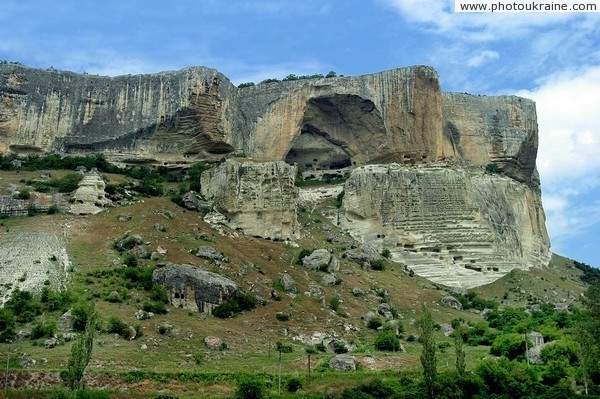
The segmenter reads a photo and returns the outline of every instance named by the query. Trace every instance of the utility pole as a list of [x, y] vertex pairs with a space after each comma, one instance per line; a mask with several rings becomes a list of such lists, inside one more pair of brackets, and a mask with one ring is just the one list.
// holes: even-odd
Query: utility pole
[[278, 385], [278, 389], [279, 397], [281, 397], [281, 382], [282, 364], [281, 366], [282, 351], [280, 347], [279, 350], [279, 368]]
[[[5, 382], [5, 394], [7, 394], [8, 388], [8, 378], [10, 359], [10, 351], [11, 350], [7, 351], [7, 361], [6, 365]], [[9, 346], [12, 342], [13, 341], [9, 341]]]
[[311, 354], [309, 353], [307, 354], [308, 358], [308, 380], [310, 384], [311, 376]]
[[528, 346], [527, 333], [524, 333], [525, 337], [526, 353], [525, 352], [526, 357], [528, 366], [530, 365], [530, 362], [528, 350]]

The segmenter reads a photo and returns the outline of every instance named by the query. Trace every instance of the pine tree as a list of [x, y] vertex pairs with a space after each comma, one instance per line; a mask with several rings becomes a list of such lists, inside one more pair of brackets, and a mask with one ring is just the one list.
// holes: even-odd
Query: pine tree
[[461, 380], [464, 376], [466, 367], [464, 346], [463, 335], [462, 327], [459, 326], [454, 332], [454, 341], [456, 357], [456, 370], [459, 377]]
[[422, 346], [422, 350], [420, 358], [423, 368], [424, 384], [429, 398], [434, 399], [434, 386], [437, 374], [436, 365], [436, 345], [434, 337], [435, 325], [430, 311], [423, 303], [421, 316], [417, 323], [421, 333], [419, 340]]

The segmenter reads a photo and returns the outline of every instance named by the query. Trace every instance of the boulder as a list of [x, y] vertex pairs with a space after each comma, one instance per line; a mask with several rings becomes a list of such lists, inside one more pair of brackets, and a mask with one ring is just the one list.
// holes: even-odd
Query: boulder
[[166, 266], [157, 268], [153, 273], [153, 282], [166, 288], [169, 293], [170, 303], [174, 306], [181, 306], [189, 310], [211, 314], [213, 308], [217, 306], [223, 301], [235, 295], [238, 291], [238, 287], [232, 280], [217, 274], [204, 270], [192, 265], [186, 264], [167, 264]]
[[58, 345], [59, 341], [55, 338], [51, 338], [46, 340], [45, 339], [44, 346], [46, 349], [50, 349], [55, 347]]
[[218, 251], [212, 247], [208, 246], [203, 246], [199, 247], [195, 255], [200, 258], [210, 260], [217, 260], [222, 261], [224, 258], [222, 254]]
[[284, 291], [291, 293], [297, 293], [297, 288], [296, 284], [294, 280], [289, 274], [286, 273], [282, 275], [281, 281]]
[[113, 206], [112, 200], [106, 198], [105, 187], [105, 183], [102, 177], [95, 168], [83, 176], [82, 180], [78, 183], [78, 187], [73, 193], [70, 201], [71, 205], [69, 211], [74, 214], [80, 215], [93, 214], [99, 213], [107, 207]]
[[352, 289], [352, 293], [354, 297], [364, 296], [365, 294], [366, 293], [362, 290], [356, 287]]
[[332, 286], [337, 285], [339, 281], [334, 273], [328, 273], [326, 274], [321, 275], [321, 283], [324, 285], [328, 286]]
[[441, 323], [440, 326], [441, 332], [447, 337], [449, 337], [454, 331], [454, 329], [450, 324], [446, 323]]
[[339, 261], [326, 249], [318, 249], [313, 251], [310, 255], [306, 256], [302, 259], [302, 264], [312, 270], [318, 270], [322, 271], [331, 272], [339, 270]]
[[114, 246], [119, 252], [122, 252], [133, 248], [144, 243], [142, 236], [138, 234], [133, 235], [127, 235], [115, 243]]
[[463, 310], [463, 306], [460, 301], [454, 297], [449, 295], [444, 297], [441, 300], [442, 305], [459, 310]]
[[346, 354], [340, 354], [335, 356], [330, 360], [329, 365], [331, 368], [337, 371], [352, 371], [356, 370], [356, 364], [355, 359], [353, 356]]
[[72, 314], [70, 310], [61, 315], [57, 321], [57, 330], [62, 331], [69, 331], [73, 329], [73, 325]]
[[219, 350], [222, 348], [223, 342], [220, 338], [211, 336], [207, 336], [204, 340], [204, 344], [207, 349], [214, 350]]
[[200, 197], [197, 193], [193, 191], [189, 191], [182, 196], [181, 203], [184, 207], [190, 210], [198, 210], [199, 208], [201, 198]]
[[370, 266], [371, 261], [376, 261], [384, 259], [375, 248], [371, 247], [367, 245], [364, 245], [357, 248], [351, 249], [344, 253], [345, 257], [363, 267]]

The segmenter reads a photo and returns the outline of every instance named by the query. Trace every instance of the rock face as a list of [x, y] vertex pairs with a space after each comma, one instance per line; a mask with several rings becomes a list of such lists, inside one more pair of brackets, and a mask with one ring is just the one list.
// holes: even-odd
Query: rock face
[[201, 312], [211, 314], [213, 308], [217, 306], [224, 300], [229, 298], [238, 292], [238, 287], [233, 281], [217, 274], [203, 270], [191, 265], [169, 264], [161, 268], [156, 269], [153, 274], [153, 283], [162, 285], [169, 291], [170, 303], [174, 306], [182, 306], [187, 309]]
[[431, 280], [448, 286], [468, 288], [492, 282], [513, 269], [546, 266], [549, 260], [549, 243], [539, 196], [528, 186], [507, 177], [469, 170], [440, 167], [410, 167], [391, 164], [367, 166], [355, 169], [346, 183], [340, 225], [348, 230], [357, 239], [381, 250], [387, 248], [392, 253], [392, 260], [406, 265], [416, 273]]
[[205, 198], [214, 202], [213, 208], [227, 218], [225, 223], [231, 228], [240, 230], [249, 235], [278, 240], [287, 240], [297, 236], [298, 223], [296, 214], [298, 198], [298, 190], [294, 184], [296, 168], [283, 162], [269, 162], [265, 163], [245, 162], [241, 163], [229, 160], [217, 168], [203, 173], [201, 179], [202, 194]]
[[84, 175], [77, 188], [73, 193], [72, 198], [72, 204], [70, 208], [70, 212], [78, 215], [93, 214], [99, 213], [106, 207], [112, 206], [112, 201], [106, 198], [105, 188], [106, 186], [102, 177], [94, 168], [93, 170]]

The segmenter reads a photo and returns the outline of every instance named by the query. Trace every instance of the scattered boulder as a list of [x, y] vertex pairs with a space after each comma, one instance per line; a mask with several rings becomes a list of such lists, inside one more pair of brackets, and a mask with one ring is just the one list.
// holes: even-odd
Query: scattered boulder
[[142, 344], [140, 347], [141, 350], [147, 350], [148, 348], [149, 347], [145, 344]]
[[376, 313], [369, 311], [371, 312], [366, 313], [362, 318], [365, 326], [368, 326], [370, 321], [375, 318], [379, 317], [378, 316]]
[[207, 336], [206, 338], [205, 336], [204, 343], [206, 348], [212, 350], [219, 350], [222, 348], [223, 342], [220, 338], [211, 336]]
[[379, 314], [390, 320], [394, 318], [393, 314], [391, 311], [391, 306], [387, 303], [382, 303], [379, 305], [378, 312]]
[[317, 249], [310, 254], [302, 259], [302, 264], [312, 270], [319, 270], [324, 271], [331, 272], [339, 270], [339, 261], [326, 249]]
[[294, 279], [287, 273], [282, 276], [281, 281], [284, 291], [291, 293], [297, 293], [297, 287]]
[[454, 329], [450, 324], [446, 323], [441, 323], [440, 326], [441, 332], [447, 337], [449, 337], [454, 331]]
[[200, 201], [200, 197], [197, 193], [193, 191], [189, 191], [183, 195], [181, 201], [181, 205], [190, 210], [198, 210], [199, 208]]
[[57, 321], [57, 330], [60, 331], [69, 331], [73, 329], [73, 325], [72, 314], [70, 310], [61, 315]]
[[365, 245], [358, 248], [352, 249], [344, 253], [345, 257], [363, 267], [369, 267], [372, 261], [378, 261], [384, 259], [377, 250], [369, 246]]
[[332, 273], [327, 273], [329, 274], [323, 274], [321, 277], [321, 283], [327, 286], [332, 286], [338, 284], [339, 280], [337, 279], [336, 275]]
[[203, 259], [212, 260], [216, 260], [221, 261], [225, 258], [222, 254], [212, 247], [208, 246], [202, 246], [198, 248], [196, 255], [196, 256]]
[[365, 294], [366, 293], [362, 290], [356, 287], [352, 289], [352, 294], [356, 297], [364, 296]]
[[47, 340], [45, 340], [44, 345], [45, 349], [49, 349], [53, 348], [57, 346], [59, 342], [56, 338], [51, 338]]
[[117, 251], [122, 252], [133, 248], [144, 243], [142, 236], [138, 234], [133, 235], [127, 235], [121, 239], [117, 241], [114, 245], [114, 247]]
[[454, 297], [449, 295], [444, 297], [441, 300], [442, 305], [459, 310], [463, 311], [463, 306], [460, 301]]
[[77, 333], [68, 332], [62, 334], [62, 338], [65, 342], [69, 342], [75, 339], [78, 335]]
[[16, 340], [23, 340], [30, 339], [31, 337], [31, 332], [29, 331], [23, 331], [21, 330], [17, 332], [15, 336]]
[[330, 360], [329, 365], [332, 369], [339, 371], [352, 371], [356, 370], [356, 364], [355, 359], [353, 356], [346, 354], [339, 354], [334, 357]]
[[158, 246], [156, 250], [156, 252], [157, 252], [162, 255], [166, 255], [168, 251], [162, 247], [160, 246]]
[[146, 320], [151, 318], [155, 316], [156, 315], [152, 312], [148, 312], [141, 309], [140, 309], [135, 313], [134, 318], [135, 316], [136, 320]]
[[166, 232], [167, 230], [166, 226], [165, 226], [161, 224], [157, 223], [158, 224], [154, 224], [154, 229], [159, 232]]
[[223, 301], [235, 295], [238, 291], [237, 285], [231, 280], [215, 273], [210, 272], [188, 264], [169, 264], [158, 268], [153, 273], [153, 283], [158, 284], [162, 286], [169, 291], [170, 302], [174, 306], [181, 306], [187, 309], [201, 312], [211, 314], [213, 308], [217, 306]]
[[18, 359], [19, 364], [24, 368], [28, 368], [33, 366], [37, 363], [35, 359], [27, 353], [23, 353]]
[[132, 215], [128, 215], [124, 214], [123, 215], [119, 215], [117, 218], [118, 221], [122, 222], [126, 222], [132, 220], [133, 216]]
[[119, 299], [120, 295], [117, 291], [111, 291], [108, 296], [109, 301], [115, 301]]

